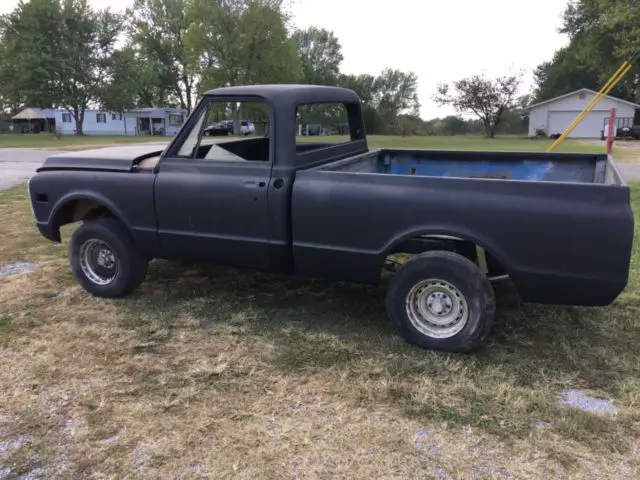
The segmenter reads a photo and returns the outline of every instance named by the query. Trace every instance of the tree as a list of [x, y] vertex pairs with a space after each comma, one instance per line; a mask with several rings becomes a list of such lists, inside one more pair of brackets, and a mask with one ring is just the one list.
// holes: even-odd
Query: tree
[[189, 14], [191, 3], [186, 0], [135, 0], [133, 8], [127, 14], [132, 18], [130, 29], [132, 47], [141, 61], [141, 75], [148, 82], [145, 90], [143, 84], [139, 95], [154, 99], [157, 105], [171, 103], [171, 95], [180, 106], [188, 111], [192, 110], [195, 98], [200, 71], [197, 59], [185, 39], [192, 24]]
[[599, 90], [601, 74], [590, 62], [585, 62], [580, 56], [576, 55], [575, 49], [571, 45], [557, 51], [551, 61], [545, 62], [536, 68], [534, 72], [534, 79], [536, 86], [534, 97], [536, 102], [540, 102], [583, 88], [588, 88], [594, 90]]
[[302, 70], [302, 81], [308, 84], [333, 85], [337, 84], [340, 72], [340, 65], [343, 59], [340, 43], [335, 35], [330, 31], [312, 26], [305, 30], [300, 30], [295, 33], [294, 37], [298, 45], [299, 52]]
[[0, 77], [10, 78], [14, 89], [10, 94], [13, 102], [29, 106], [48, 107], [61, 107], [70, 112], [75, 121], [77, 134], [81, 135], [85, 109], [90, 103], [98, 101], [107, 80], [112, 55], [115, 50], [115, 42], [121, 30], [121, 18], [108, 10], [94, 11], [88, 5], [86, 0], [33, 0], [27, 3], [20, 2], [15, 10], [3, 18], [2, 25], [3, 50]]
[[1, 50], [0, 81], [4, 101], [15, 106], [29, 106], [52, 107], [57, 101], [54, 83], [55, 74], [59, 69], [62, 27], [62, 14], [59, 0], [34, 0], [27, 2], [20, 0], [15, 9], [0, 19]]
[[397, 116], [404, 114], [415, 116], [419, 114], [420, 105], [417, 92], [417, 76], [411, 72], [407, 73], [391, 69], [384, 69], [378, 77], [369, 74], [353, 75], [340, 75], [338, 82], [340, 86], [354, 90], [362, 103], [363, 115], [366, 129], [368, 133], [388, 133], [394, 128], [393, 124]]
[[629, 56], [640, 53], [640, 4], [638, 1], [620, 0], [600, 0], [599, 5], [603, 15], [604, 23], [615, 41], [616, 45], [614, 52], [619, 56], [629, 57]]
[[398, 115], [403, 114], [407, 114], [418, 116], [420, 107], [417, 91], [417, 76], [412, 72], [407, 73], [397, 70], [388, 68], [383, 70], [379, 76], [375, 79], [373, 86], [373, 103], [383, 121], [389, 126]]
[[[197, 56], [202, 67], [202, 80], [201, 89], [229, 86], [264, 83], [284, 83], [297, 80], [301, 75], [301, 67], [296, 40], [289, 36], [286, 23], [288, 19], [279, 0], [194, 0], [189, 13], [193, 21], [188, 41], [191, 50]], [[236, 133], [239, 131], [239, 113], [234, 102], [232, 109]]]
[[85, 111], [90, 103], [98, 102], [107, 82], [117, 39], [121, 31], [122, 17], [108, 10], [95, 11], [91, 9], [86, 0], [64, 0], [61, 9], [62, 18], [60, 42], [57, 57], [60, 63], [53, 76], [55, 86], [56, 104], [70, 112], [75, 121], [77, 135], [82, 135]]
[[[640, 45], [640, 3], [626, 0], [581, 0], [571, 2], [565, 11], [561, 31], [570, 37], [569, 45], [556, 52], [552, 60], [541, 65], [535, 71], [536, 88], [535, 93], [535, 101], [542, 101], [583, 87], [598, 91], [618, 68], [624, 59], [638, 50]], [[640, 100], [640, 69], [636, 68], [629, 73], [609, 94], [626, 100], [636, 102]]]
[[493, 138], [506, 110], [517, 109], [518, 103], [517, 93], [521, 83], [521, 75], [502, 76], [495, 79], [489, 79], [480, 75], [473, 76], [453, 82], [453, 89], [447, 84], [439, 85], [434, 100], [438, 105], [449, 105], [454, 107], [457, 112], [464, 114], [473, 114], [482, 122], [485, 135], [489, 138]]

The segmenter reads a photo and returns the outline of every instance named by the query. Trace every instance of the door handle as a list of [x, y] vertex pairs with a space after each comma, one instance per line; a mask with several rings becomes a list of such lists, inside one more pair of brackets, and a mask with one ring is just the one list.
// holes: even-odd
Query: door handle
[[258, 182], [254, 181], [247, 181], [243, 183], [243, 186], [247, 188], [260, 187], [265, 187], [266, 183], [263, 181]]

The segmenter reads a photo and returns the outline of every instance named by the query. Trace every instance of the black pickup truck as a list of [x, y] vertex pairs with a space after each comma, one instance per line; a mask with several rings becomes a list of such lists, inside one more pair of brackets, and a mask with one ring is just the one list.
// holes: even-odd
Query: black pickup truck
[[[163, 149], [155, 145], [127, 146], [58, 154], [48, 158], [29, 182], [29, 193], [39, 232], [50, 241], [61, 242], [60, 226], [81, 220], [69, 243], [72, 271], [86, 290], [100, 297], [120, 297], [133, 291], [145, 278], [149, 261], [154, 258], [213, 263], [341, 281], [377, 284], [388, 259], [395, 259], [395, 273], [388, 286], [386, 304], [389, 317], [406, 340], [423, 348], [465, 352], [485, 341], [493, 324], [495, 306], [492, 280], [509, 278], [525, 302], [603, 307], [613, 301], [627, 285], [634, 227], [629, 191], [611, 158], [605, 155], [368, 149], [359, 97], [352, 91], [340, 88], [304, 85], [266, 85], [220, 88], [206, 93], [175, 138]], [[242, 138], [211, 139], [202, 135], [209, 109], [244, 101], [264, 103], [269, 126], [265, 134]], [[332, 142], [305, 141], [298, 136], [299, 106], [331, 103], [344, 107], [349, 126], [347, 139], [324, 137]]]

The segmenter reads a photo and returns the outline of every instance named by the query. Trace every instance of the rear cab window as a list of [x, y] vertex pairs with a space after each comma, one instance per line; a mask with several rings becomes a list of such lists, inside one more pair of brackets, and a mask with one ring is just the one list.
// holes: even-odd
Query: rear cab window
[[315, 164], [323, 161], [357, 153], [361, 150], [365, 135], [360, 114], [360, 106], [356, 103], [342, 103], [328, 102], [326, 103], [317, 103], [301, 104], [297, 106], [295, 128], [296, 166], [302, 166], [308, 164]]

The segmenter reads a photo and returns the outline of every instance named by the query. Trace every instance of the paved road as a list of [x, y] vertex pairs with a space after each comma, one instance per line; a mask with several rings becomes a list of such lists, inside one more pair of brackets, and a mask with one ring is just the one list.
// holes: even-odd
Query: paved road
[[[25, 181], [29, 178], [42, 163], [47, 156], [57, 152], [49, 150], [43, 150], [23, 148], [0, 148], [0, 191]], [[624, 164], [618, 163], [620, 170], [626, 180], [640, 180], [640, 164]]]
[[47, 156], [55, 152], [50, 151], [24, 148], [4, 148], [0, 150], [0, 190], [3, 190], [27, 180], [43, 162]]

